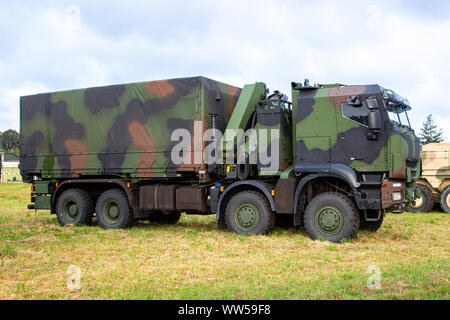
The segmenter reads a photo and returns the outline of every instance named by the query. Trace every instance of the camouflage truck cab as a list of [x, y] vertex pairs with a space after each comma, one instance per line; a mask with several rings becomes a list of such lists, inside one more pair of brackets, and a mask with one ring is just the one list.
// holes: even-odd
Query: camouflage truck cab
[[450, 213], [450, 143], [431, 143], [423, 146], [421, 155], [422, 163], [422, 173], [420, 178], [417, 182], [418, 189], [421, 191], [420, 196], [413, 207], [408, 208], [408, 211], [413, 212], [428, 212], [432, 210], [435, 203], [439, 203], [442, 210], [446, 213]]
[[295, 172], [299, 176], [312, 181], [297, 189], [298, 211], [302, 212], [306, 210], [306, 205], [322, 190], [328, 190], [351, 194], [356, 206], [361, 211], [360, 220], [361, 225], [377, 229], [381, 224], [384, 211], [401, 210], [415, 199], [414, 193], [415, 181], [419, 176], [419, 156], [420, 144], [407, 119], [407, 111], [411, 109], [408, 102], [393, 92], [377, 85], [359, 86], [327, 85], [310, 86], [293, 83], [293, 115], [295, 123], [294, 132], [294, 151], [296, 155]]

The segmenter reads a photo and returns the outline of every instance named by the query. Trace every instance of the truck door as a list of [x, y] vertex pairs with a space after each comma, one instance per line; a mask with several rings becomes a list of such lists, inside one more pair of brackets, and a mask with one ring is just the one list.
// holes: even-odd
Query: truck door
[[370, 110], [367, 105], [367, 99], [374, 99], [373, 96], [358, 95], [360, 96], [350, 96], [342, 100], [343, 102], [337, 112], [338, 141], [341, 151], [340, 157], [345, 164], [352, 164], [359, 163], [364, 165], [364, 170], [370, 170], [370, 167], [375, 165], [374, 160], [383, 156], [381, 153], [383, 148], [386, 144], [385, 139], [385, 133], [383, 121], [381, 121], [381, 129], [376, 139], [370, 139], [371, 131], [369, 128], [369, 116]]

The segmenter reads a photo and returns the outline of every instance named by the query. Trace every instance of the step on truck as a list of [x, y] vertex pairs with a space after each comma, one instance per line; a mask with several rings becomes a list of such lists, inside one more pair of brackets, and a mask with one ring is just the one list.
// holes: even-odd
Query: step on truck
[[450, 213], [450, 143], [431, 143], [423, 146], [421, 154], [422, 166], [422, 173], [420, 177], [417, 181], [417, 186], [420, 191], [419, 197], [418, 198], [413, 206], [408, 207], [408, 211], [416, 213], [419, 212], [429, 212], [433, 210], [435, 204], [439, 204], [443, 212]]
[[379, 229], [387, 212], [400, 212], [416, 198], [415, 182], [420, 173], [420, 144], [409, 123], [408, 112], [411, 108], [408, 101], [395, 93], [378, 85], [348, 86], [338, 84], [310, 85], [308, 81], [292, 84], [292, 101], [278, 91], [271, 93], [264, 83], [254, 83], [240, 88], [202, 77], [187, 78], [100, 87], [21, 97], [21, 125], [20, 168], [24, 181], [32, 185], [30, 210], [51, 210], [61, 225], [89, 225], [95, 217], [99, 226], [105, 228], [127, 228], [139, 220], [170, 224], [177, 223], [181, 214], [215, 214], [219, 228], [246, 235], [269, 234], [278, 220], [289, 219], [293, 226], [303, 226], [311, 238], [338, 242], [356, 237], [359, 229], [375, 231]]

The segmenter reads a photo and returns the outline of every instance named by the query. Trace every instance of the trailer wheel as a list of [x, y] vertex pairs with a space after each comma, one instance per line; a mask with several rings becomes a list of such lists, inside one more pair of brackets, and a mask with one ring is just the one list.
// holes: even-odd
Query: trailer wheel
[[57, 201], [56, 208], [56, 213], [58, 221], [62, 226], [69, 225], [90, 225], [92, 222], [94, 212], [94, 208], [93, 201], [89, 194], [85, 191], [81, 189], [77, 189], [69, 189], [63, 192], [59, 197]]
[[254, 235], [260, 235], [269, 234], [273, 229], [275, 225], [275, 214], [271, 209], [267, 200], [261, 193], [253, 191], [244, 191], [234, 195], [228, 202], [225, 212], [225, 218], [228, 230], [236, 233], [249, 236]]
[[304, 224], [307, 234], [314, 240], [321, 239], [333, 242], [339, 243], [344, 239], [352, 239], [356, 237], [359, 225], [359, 213], [354, 203], [346, 196], [339, 193], [334, 193], [331, 192], [318, 195], [308, 204], [304, 214]]
[[450, 213], [450, 186], [447, 186], [443, 191], [441, 194], [440, 200], [441, 208], [445, 213]]
[[96, 215], [99, 226], [106, 229], [113, 229], [128, 228], [132, 226], [134, 222], [133, 213], [129, 205], [127, 198], [125, 194], [122, 190], [116, 189], [111, 189], [113, 190], [108, 190], [101, 194], [97, 201], [96, 208]]
[[418, 199], [416, 199], [416, 203], [415, 206], [410, 206], [405, 209], [409, 212], [415, 213], [424, 212], [428, 212], [432, 211], [434, 204], [432, 192], [430, 191], [428, 187], [422, 184], [417, 184], [417, 186], [420, 190], [422, 194], [422, 196]]

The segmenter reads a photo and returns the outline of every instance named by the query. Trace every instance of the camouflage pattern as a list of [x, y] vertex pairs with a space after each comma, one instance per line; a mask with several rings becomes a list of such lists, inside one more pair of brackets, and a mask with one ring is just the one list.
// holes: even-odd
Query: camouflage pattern
[[[118, 85], [35, 95], [21, 98], [21, 147], [20, 151], [21, 171], [25, 181], [31, 181], [33, 176], [45, 178], [66, 178], [88, 176], [117, 176], [140, 179], [174, 177], [181, 172], [198, 174], [198, 178], [208, 178], [203, 173], [204, 165], [187, 163], [178, 166], [171, 162], [171, 151], [175, 142], [171, 142], [172, 130], [183, 128], [191, 132], [192, 139], [202, 139], [203, 132], [212, 126], [210, 113], [217, 113], [216, 128], [224, 131], [241, 92], [239, 88], [201, 77], [188, 78]], [[194, 147], [196, 141], [191, 141]], [[192, 146], [190, 152], [194, 153]]]
[[[292, 117], [292, 113], [287, 104], [282, 103], [281, 105], [258, 106], [259, 107], [256, 113], [257, 117], [256, 120], [255, 131], [258, 133], [263, 130], [267, 133], [265, 142], [264, 143], [258, 139], [259, 152], [258, 163], [258, 172], [260, 176], [277, 176], [292, 165], [293, 161], [292, 146], [292, 125], [291, 121]], [[267, 165], [261, 158], [263, 155], [271, 159]], [[272, 150], [278, 155], [273, 158]], [[264, 150], [264, 145], [268, 149]]]
[[[296, 156], [296, 171], [304, 171], [320, 166], [334, 164], [343, 164], [363, 175], [360, 182], [364, 183], [364, 173], [386, 173], [386, 178], [402, 180], [407, 183], [407, 197], [414, 201], [413, 191], [414, 180], [418, 178], [420, 170], [419, 164], [420, 148], [419, 140], [411, 129], [397, 125], [390, 121], [383, 95], [384, 89], [378, 85], [358, 86], [324, 85], [325, 86], [297, 88], [293, 90], [293, 114], [295, 143], [294, 148]], [[367, 99], [376, 99], [381, 113], [381, 129], [376, 140], [371, 140], [367, 138], [371, 131], [367, 126], [344, 115], [343, 110], [347, 101], [351, 97], [357, 97], [363, 102]], [[377, 180], [381, 184], [381, 175]]]
[[450, 143], [432, 143], [423, 146], [421, 155], [422, 161], [422, 174], [418, 182], [429, 186], [433, 192], [436, 202], [439, 201], [439, 195], [446, 187], [450, 185]]
[[[234, 164], [236, 160], [240, 164], [244, 163], [242, 155], [247, 153], [250, 165], [255, 165], [255, 174], [261, 177], [266, 176], [281, 176], [282, 172], [291, 166], [293, 162], [292, 145], [292, 115], [291, 104], [287, 101], [287, 97], [281, 94], [277, 91], [271, 96], [267, 97], [267, 90], [264, 84], [259, 83], [244, 87], [242, 97], [251, 93], [255, 93], [254, 98], [259, 96], [259, 100], [253, 101], [242, 101], [246, 99], [240, 99], [233, 116], [238, 121], [230, 122], [227, 128], [230, 132], [226, 131], [222, 143], [227, 142], [239, 141], [237, 151], [236, 159], [225, 159], [225, 164]], [[237, 128], [242, 129], [240, 136], [232, 130]], [[223, 146], [224, 153], [233, 149], [228, 146]], [[257, 90], [258, 85], [263, 86]]]

